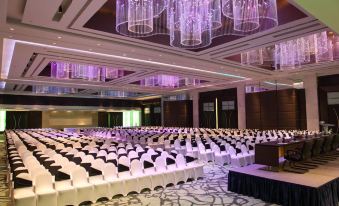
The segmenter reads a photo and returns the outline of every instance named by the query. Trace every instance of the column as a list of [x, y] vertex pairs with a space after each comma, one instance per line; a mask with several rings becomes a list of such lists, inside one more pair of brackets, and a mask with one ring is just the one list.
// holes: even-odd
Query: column
[[312, 75], [305, 76], [304, 81], [305, 94], [306, 102], [306, 110], [307, 126], [307, 130], [319, 130], [319, 114], [318, 97], [317, 78], [316, 74], [312, 74]]
[[199, 126], [199, 92], [195, 91], [193, 91], [190, 93], [190, 97], [193, 102], [193, 127], [198, 128]]
[[246, 110], [245, 93], [245, 84], [241, 84], [237, 86], [237, 99], [238, 117], [238, 129], [246, 129]]
[[165, 119], [164, 112], [164, 98], [162, 95], [161, 100], [161, 126], [164, 127], [164, 117]]

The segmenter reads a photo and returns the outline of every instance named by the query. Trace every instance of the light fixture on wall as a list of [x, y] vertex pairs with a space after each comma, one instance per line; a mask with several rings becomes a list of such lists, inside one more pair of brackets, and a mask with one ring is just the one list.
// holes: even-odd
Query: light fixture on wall
[[212, 38], [225, 35], [233, 35], [244, 36], [269, 29], [278, 26], [277, 5], [276, 0], [116, 0], [116, 31], [121, 34], [132, 37], [145, 37], [158, 34], [167, 34], [171, 37], [169, 44], [174, 47], [189, 49], [195, 49], [209, 46], [212, 42]]

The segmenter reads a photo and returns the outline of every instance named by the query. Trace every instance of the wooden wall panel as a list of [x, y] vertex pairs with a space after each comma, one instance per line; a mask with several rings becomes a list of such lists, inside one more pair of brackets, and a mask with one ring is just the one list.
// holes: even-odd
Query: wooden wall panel
[[163, 105], [164, 105], [164, 126], [169, 127], [192, 127], [193, 125], [193, 104], [192, 100], [183, 100], [179, 101], [165, 101]]
[[339, 131], [339, 118], [338, 120], [339, 112], [339, 106], [338, 104], [334, 105], [328, 105], [327, 93], [330, 92], [339, 92], [339, 74], [335, 74], [337, 75], [330, 75], [326, 76], [318, 77], [318, 95], [319, 109], [319, 113], [320, 121], [324, 121], [327, 123], [336, 125], [334, 127], [330, 127], [333, 131], [338, 133]]
[[[203, 111], [203, 103], [213, 102], [215, 105], [215, 100], [218, 99], [218, 124], [219, 128], [238, 128], [238, 120], [237, 97], [237, 88], [233, 88], [231, 89], [219, 90], [199, 93], [199, 127], [216, 128], [216, 115], [215, 111], [211, 112], [212, 111]], [[235, 106], [235, 110], [228, 110], [222, 111], [222, 101], [234, 101]], [[214, 108], [216, 110], [216, 104]]]
[[108, 113], [106, 112], [98, 112], [98, 127], [109, 127], [108, 122]]
[[[140, 107], [142, 108], [141, 115], [141, 122], [142, 126], [161, 126], [161, 113], [156, 113], [154, 112], [154, 108], [159, 107], [161, 108], [161, 99], [159, 98], [155, 99], [154, 99], [142, 101], [140, 102], [142, 106]], [[145, 114], [145, 108], [148, 108], [150, 112], [151, 113]]]
[[287, 90], [268, 91], [256, 93], [252, 93], [246, 94], [246, 120], [247, 128], [268, 129], [305, 129], [306, 125], [305, 94], [304, 90], [286, 89]]
[[6, 129], [22, 129], [37, 128], [41, 128], [42, 126], [42, 112], [40, 111], [7, 111], [6, 114]]

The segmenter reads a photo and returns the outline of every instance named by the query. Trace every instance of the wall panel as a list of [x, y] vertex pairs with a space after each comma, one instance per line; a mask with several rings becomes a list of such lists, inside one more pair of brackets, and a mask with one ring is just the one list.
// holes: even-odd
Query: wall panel
[[306, 129], [306, 111], [305, 94], [304, 90], [287, 89], [285, 90], [279, 90], [269, 91], [254, 93], [250, 93], [246, 94], [246, 120], [247, 128], [268, 129]]
[[[237, 88], [233, 88], [231, 89], [219, 90], [199, 93], [199, 123], [200, 127], [215, 128], [216, 126], [216, 107], [218, 107], [218, 128], [238, 128], [238, 120], [237, 97]], [[235, 108], [232, 110], [222, 110], [222, 101], [233, 101]], [[208, 103], [213, 101], [214, 105], [214, 111], [204, 111], [203, 107], [204, 103]], [[217, 99], [218, 105], [215, 105]]]
[[45, 128], [53, 128], [62, 129], [68, 127], [97, 127], [98, 125], [98, 112], [94, 111], [43, 111], [42, 114], [42, 127]]
[[193, 125], [193, 101], [191, 100], [183, 100], [179, 101], [164, 101], [164, 126], [171, 127], [192, 127]]

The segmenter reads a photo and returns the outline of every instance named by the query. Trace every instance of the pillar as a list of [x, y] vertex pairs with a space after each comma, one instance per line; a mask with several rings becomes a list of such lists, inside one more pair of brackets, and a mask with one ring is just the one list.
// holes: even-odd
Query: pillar
[[305, 94], [306, 102], [306, 110], [307, 126], [307, 130], [319, 130], [319, 114], [318, 97], [317, 78], [316, 74], [312, 74], [312, 75], [305, 76], [304, 81]]
[[190, 97], [193, 102], [193, 127], [198, 128], [199, 126], [199, 92], [197, 91], [193, 91], [190, 93]]
[[246, 110], [245, 93], [245, 84], [242, 84], [237, 86], [237, 101], [238, 119], [238, 129], [246, 129]]

